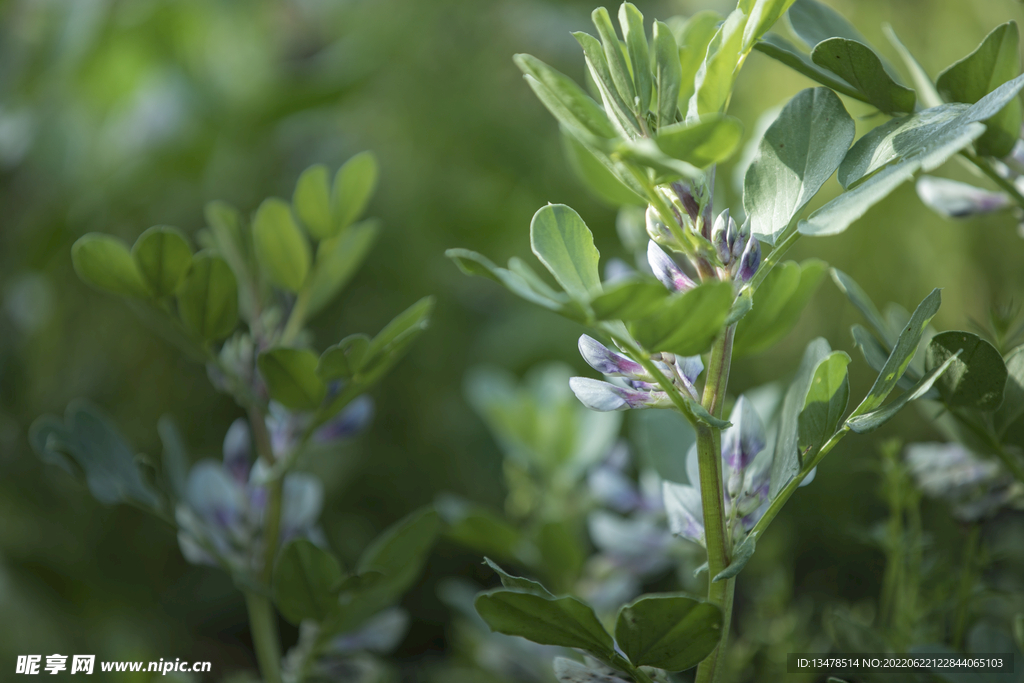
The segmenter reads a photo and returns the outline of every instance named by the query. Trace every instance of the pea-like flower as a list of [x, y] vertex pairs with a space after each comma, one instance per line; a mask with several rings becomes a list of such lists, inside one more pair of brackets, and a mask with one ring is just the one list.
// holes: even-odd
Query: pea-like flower
[[649, 264], [655, 276], [670, 290], [674, 292], [681, 292], [690, 290], [695, 286], [694, 282], [672, 258], [653, 240], [649, 242], [647, 255]]
[[[667, 408], [673, 405], [671, 400], [642, 365], [629, 357], [612, 351], [596, 340], [583, 334], [579, 341], [579, 348], [582, 356], [591, 367], [607, 376], [623, 379], [626, 386], [584, 377], [574, 377], [570, 379], [570, 386], [579, 400], [590, 409], [601, 412], [649, 408]], [[678, 389], [685, 391], [696, 400], [697, 394], [694, 382], [703, 370], [703, 364], [699, 356], [689, 357], [677, 357], [672, 354], [662, 353], [654, 357], [655, 364], [664, 376], [674, 383]]]
[[966, 183], [930, 176], [923, 176], [916, 182], [916, 189], [919, 197], [924, 204], [937, 213], [948, 218], [961, 218], [998, 211], [1009, 207], [1013, 204], [1007, 194], [985, 190]]
[[963, 521], [978, 521], [993, 514], [1003, 507], [1024, 508], [1024, 487], [1018, 482], [996, 461], [980, 457], [958, 443], [919, 443], [909, 445], [906, 450], [906, 462], [913, 478], [927, 496], [948, 501], [951, 505], [953, 515]]
[[[319, 445], [328, 445], [340, 442], [356, 435], [366, 428], [372, 419], [374, 408], [373, 400], [369, 397], [364, 395], [356, 398], [344, 409], [314, 431], [310, 440]], [[292, 411], [275, 402], [270, 402], [267, 424], [275, 457], [282, 458], [289, 454], [298, 444], [313, 418], [311, 414]], [[338, 387], [333, 387], [330, 390], [337, 394]]]
[[[184, 498], [177, 506], [176, 519], [179, 527], [178, 540], [183, 554], [191, 563], [217, 565], [223, 563], [237, 571], [259, 571], [264, 548], [263, 528], [267, 497], [265, 482], [266, 468], [259, 462], [252, 466], [251, 440], [246, 420], [238, 419], [230, 426], [224, 442], [222, 463], [207, 459], [198, 463], [189, 472]], [[316, 524], [322, 507], [323, 489], [318, 478], [302, 473], [287, 474], [283, 483], [281, 523], [279, 541], [282, 545], [295, 537], [305, 537], [315, 541], [322, 538]]]
[[[764, 425], [748, 398], [740, 396], [730, 416], [731, 426], [722, 433], [722, 459], [726, 517], [730, 522], [734, 543], [740, 542], [763, 515], [769, 503], [768, 495], [772, 454], [766, 447], [766, 437]], [[695, 444], [687, 455], [687, 474], [691, 484], [663, 483], [663, 493], [666, 511], [672, 533], [704, 545], [705, 535], [701, 497], [697, 448]]]
[[711, 240], [722, 263], [732, 278], [747, 283], [759, 268], [761, 257], [760, 243], [757, 239], [751, 237], [749, 220], [738, 227], [726, 208], [716, 219], [711, 234]]

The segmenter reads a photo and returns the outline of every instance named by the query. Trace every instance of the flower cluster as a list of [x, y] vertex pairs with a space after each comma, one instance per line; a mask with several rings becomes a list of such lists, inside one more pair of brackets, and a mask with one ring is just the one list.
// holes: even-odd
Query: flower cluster
[[[582, 335], [579, 340], [580, 354], [590, 366], [608, 377], [621, 378], [623, 385], [582, 377], [570, 378], [570, 386], [579, 400], [590, 409], [601, 412], [651, 408], [668, 408], [673, 402], [641, 364], [619, 353], [614, 352], [587, 335]], [[666, 353], [652, 355], [654, 363], [665, 377], [670, 379], [677, 388], [698, 400], [698, 394], [694, 383], [704, 368], [700, 356], [684, 357]]]
[[[769, 488], [772, 453], [766, 446], [765, 426], [750, 401], [742, 395], [736, 403], [730, 418], [732, 425], [722, 433], [721, 448], [725, 501], [725, 513], [730, 525], [734, 542], [740, 542], [763, 515], [769, 503]], [[705, 535], [701, 497], [697, 446], [693, 445], [687, 456], [687, 473], [691, 484], [663, 483], [663, 493], [667, 515], [672, 533], [704, 545]]]
[[1024, 507], [1024, 485], [1017, 481], [996, 461], [982, 458], [958, 443], [917, 443], [906, 447], [906, 462], [912, 476], [926, 495], [948, 501], [951, 505], [954, 516], [963, 521], [978, 521], [993, 514], [1003, 507], [1008, 506], [1019, 508]]
[[[222, 462], [207, 460], [197, 463], [189, 472], [184, 495], [176, 510], [179, 544], [186, 559], [196, 564], [226, 565], [235, 571], [259, 571], [263, 556], [264, 516], [266, 512], [268, 467], [260, 459], [254, 462], [249, 424], [241, 417], [230, 426], [224, 440]], [[295, 538], [303, 537], [318, 542], [322, 537], [316, 525], [323, 503], [323, 486], [317, 478], [308, 474], [293, 472], [284, 476], [279, 541], [282, 545]], [[291, 451], [310, 418], [305, 415], [292, 413], [271, 402], [271, 410], [266, 422], [276, 458], [282, 458]], [[318, 429], [311, 438], [317, 443], [337, 442], [358, 432], [368, 421], [372, 413], [372, 403], [367, 399], [358, 399], [333, 420]]]

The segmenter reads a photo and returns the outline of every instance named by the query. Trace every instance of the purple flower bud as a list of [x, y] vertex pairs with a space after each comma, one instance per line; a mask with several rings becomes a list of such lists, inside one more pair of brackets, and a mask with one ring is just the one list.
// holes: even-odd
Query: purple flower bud
[[372, 418], [374, 411], [374, 405], [371, 398], [365, 395], [357, 398], [337, 415], [318, 429], [313, 435], [313, 439], [318, 443], [325, 444], [336, 442], [348, 438], [357, 434], [367, 426]]
[[696, 222], [699, 212], [699, 204], [693, 195], [690, 188], [686, 184], [679, 182], [675, 182], [671, 186], [679, 198], [691, 221]]
[[669, 289], [677, 292], [686, 291], [693, 288], [695, 284], [666, 252], [652, 240], [648, 246], [648, 261], [656, 277]]
[[649, 376], [640, 364], [624, 356], [613, 352], [596, 340], [587, 335], [581, 335], [579, 342], [579, 349], [582, 356], [587, 363], [597, 371], [609, 376], [622, 376], [650, 380]]
[[728, 209], [726, 209], [716, 218], [711, 233], [711, 240], [721, 261], [724, 265], [728, 265], [731, 260], [731, 244], [730, 240], [734, 238], [735, 226], [735, 222], [730, 218]]
[[636, 390], [622, 387], [598, 380], [582, 377], [571, 377], [570, 386], [576, 396], [586, 407], [599, 412], [605, 412], [656, 407], [669, 407], [672, 403], [665, 392]]
[[741, 227], [737, 227], [735, 221], [731, 219], [730, 232], [730, 246], [732, 261], [739, 261], [742, 257], [742, 255], [748, 244], [748, 240], [750, 236], [750, 219], [748, 218]]
[[247, 421], [242, 418], [238, 418], [231, 425], [226, 434], [223, 445], [223, 461], [226, 471], [239, 483], [244, 484], [248, 482], [251, 463], [251, 438]]
[[739, 278], [744, 282], [749, 282], [757, 271], [760, 264], [761, 256], [760, 244], [758, 240], [752, 238], [748, 242], [740, 260], [738, 274]]

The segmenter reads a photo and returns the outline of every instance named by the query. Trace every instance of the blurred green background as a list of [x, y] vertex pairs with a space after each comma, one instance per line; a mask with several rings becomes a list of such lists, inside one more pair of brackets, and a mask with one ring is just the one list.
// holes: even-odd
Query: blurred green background
[[[382, 527], [446, 490], [501, 508], [503, 496], [499, 451], [462, 395], [465, 370], [486, 361], [520, 374], [542, 359], [561, 359], [590, 374], [576, 354], [577, 326], [511, 297], [489, 282], [463, 277], [442, 253], [455, 245], [486, 253], [496, 261], [528, 254], [529, 217], [545, 202], [563, 202], [576, 208], [594, 231], [604, 258], [624, 255], [615, 235], [615, 211], [587, 194], [564, 159], [556, 124], [527, 88], [510, 57], [528, 51], [581, 81], [584, 64], [570, 30], [589, 30], [590, 1], [512, 0], [6, 0], [0, 8], [0, 440], [0, 665], [6, 672], [18, 653], [96, 653], [100, 659], [184, 658], [213, 661], [217, 674], [254, 667], [243, 603], [222, 574], [184, 563], [171, 530], [128, 508], [103, 508], [61, 470], [43, 466], [27, 446], [27, 427], [41, 412], [62, 412], [70, 398], [86, 396], [111, 413], [139, 452], [159, 452], [155, 421], [168, 412], [185, 427], [193, 458], [216, 457], [227, 426], [241, 411], [207, 383], [204, 368], [191, 364], [116, 301], [81, 284], [71, 269], [69, 246], [86, 231], [105, 231], [131, 240], [152, 224], [174, 224], [191, 234], [203, 226], [203, 203], [222, 198], [250, 213], [266, 195], [289, 197], [300, 170], [317, 161], [336, 167], [355, 152], [372, 148], [381, 160], [381, 184], [368, 214], [383, 219], [384, 235], [344, 296], [313, 323], [320, 349], [355, 331], [376, 332], [396, 313], [426, 293], [438, 296], [436, 320], [405, 361], [374, 392], [379, 411], [369, 432], [312, 467], [325, 476], [329, 494], [322, 524], [334, 549], [349, 559]], [[911, 309], [932, 287], [944, 287], [938, 329], [958, 329], [1024, 292], [1023, 243], [1009, 214], [954, 224], [927, 211], [908, 184], [839, 237], [801, 240], [793, 257], [819, 256], [857, 278], [879, 304], [893, 300]], [[937, 438], [924, 420], [909, 411], [877, 434], [846, 440], [781, 516], [745, 577], [752, 592], [768, 566], [781, 567], [812, 631], [822, 606], [876, 596], [884, 557], [865, 537], [883, 515], [874, 444], [886, 436]], [[896, 63], [880, 24], [889, 22], [932, 76], [974, 48], [993, 26], [1024, 14], [1017, 0], [837, 0], [830, 2]], [[854, 356], [853, 394], [865, 392], [871, 379], [847, 332], [858, 316], [829, 282], [824, 282], [795, 331], [777, 349], [737, 363], [731, 376], [737, 391], [791, 372], [809, 338], [822, 335]], [[453, 572], [489, 581], [474, 555], [442, 543], [406, 603], [415, 623], [396, 656], [412, 682], [445, 654], [448, 612], [435, 596], [437, 579]], [[742, 73], [731, 110], [751, 130], [762, 111], [781, 104], [810, 82], [755, 52]], [[647, 19], [731, 7], [723, 2], [638, 2]], [[718, 209], [741, 203], [729, 166], [719, 169]], [[927, 506], [929, 527], [955, 538], [956, 530], [941, 505]], [[966, 180], [966, 171], [952, 162], [939, 174]], [[881, 121], [858, 119], [860, 133]], [[867, 112], [847, 101], [855, 118]]]

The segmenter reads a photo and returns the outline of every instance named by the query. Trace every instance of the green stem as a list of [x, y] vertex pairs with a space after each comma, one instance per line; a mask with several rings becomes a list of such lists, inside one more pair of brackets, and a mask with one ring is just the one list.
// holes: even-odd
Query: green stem
[[[731, 549], [727, 535], [723, 492], [720, 436], [718, 430], [700, 422], [697, 428], [697, 442], [700, 480], [706, 544], [708, 555], [709, 579], [713, 579], [729, 565]], [[712, 348], [707, 371], [702, 404], [713, 416], [720, 417], [723, 410], [731, 365], [732, 345], [735, 329], [733, 324], [718, 338]], [[718, 582], [709, 581], [708, 601], [719, 606], [723, 612], [723, 621], [719, 644], [715, 651], [698, 666], [696, 683], [712, 683], [720, 676], [722, 656], [728, 641], [731, 619], [734, 578]]]
[[304, 325], [306, 312], [310, 297], [310, 289], [308, 286], [301, 289], [292, 308], [280, 341], [281, 345], [288, 346], [293, 342]]
[[1024, 197], [1013, 183], [999, 174], [987, 159], [981, 157], [969, 152], [962, 152], [963, 155], [1005, 191], [1022, 208], [1024, 208]]
[[970, 593], [974, 583], [974, 562], [979, 544], [980, 534], [980, 525], [976, 523], [971, 525], [968, 535], [967, 544], [964, 551], [962, 572], [958, 595], [958, 601], [954, 624], [954, 628], [952, 640], [953, 647], [958, 650], [962, 650], [968, 615], [968, 610], [970, 599]]
[[802, 482], [821, 461], [841, 440], [849, 432], [849, 428], [844, 425], [841, 429], [836, 432], [822, 447], [818, 452], [778, 494], [772, 501], [765, 513], [752, 529], [750, 534], [757, 534], [757, 538], [761, 538], [764, 531]]
[[252, 592], [246, 592], [245, 596], [252, 638], [260, 670], [264, 683], [281, 683], [280, 664], [281, 659], [275, 611], [268, 597]]
[[791, 229], [784, 237], [765, 258], [760, 265], [756, 273], [748, 286], [754, 292], [766, 278], [793, 244], [798, 240], [801, 235], [798, 230]]

